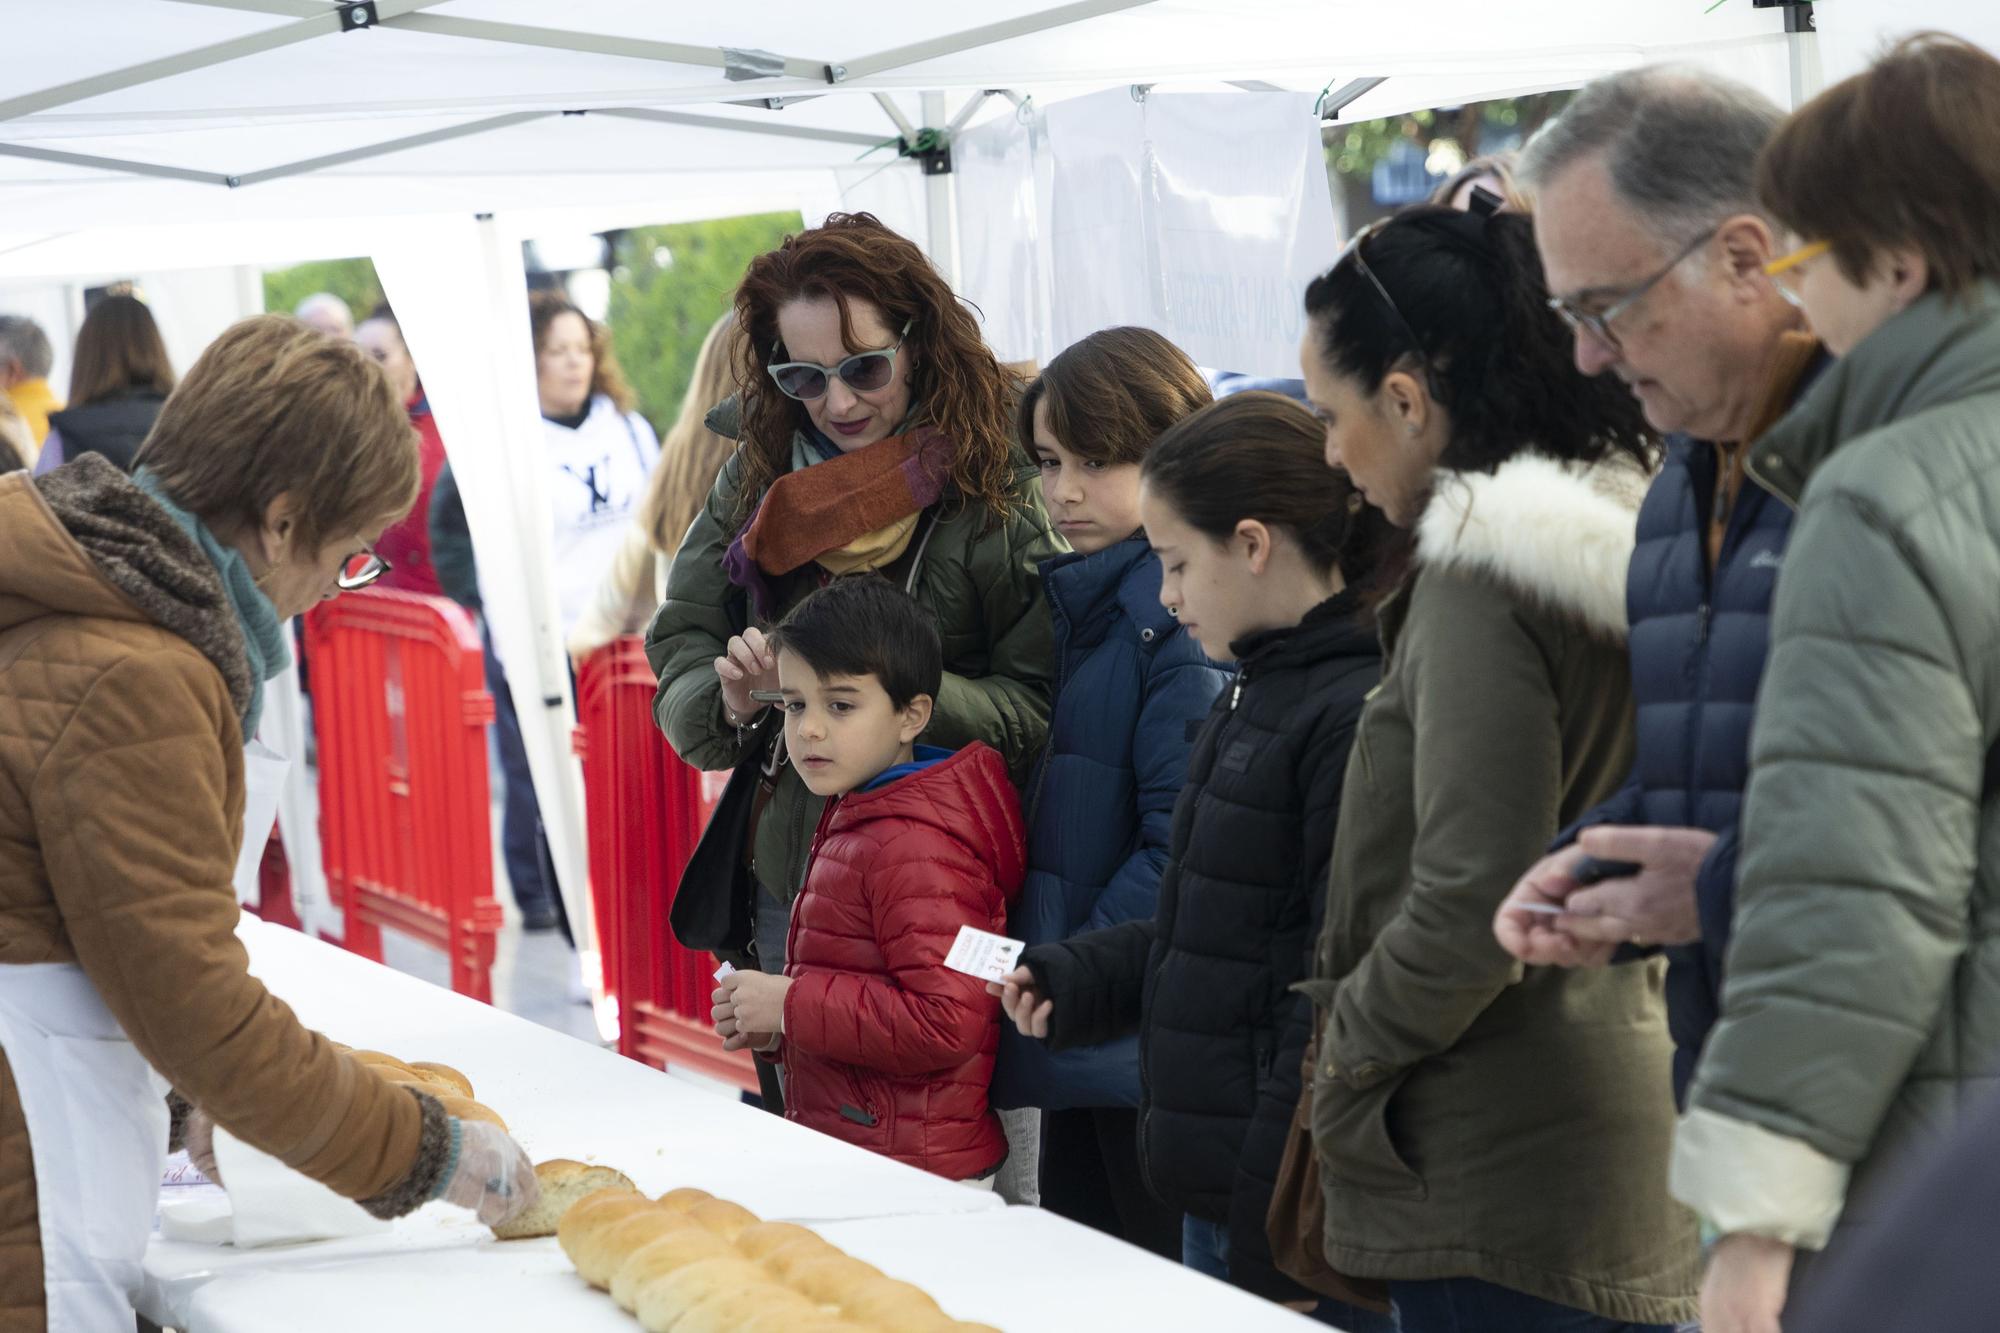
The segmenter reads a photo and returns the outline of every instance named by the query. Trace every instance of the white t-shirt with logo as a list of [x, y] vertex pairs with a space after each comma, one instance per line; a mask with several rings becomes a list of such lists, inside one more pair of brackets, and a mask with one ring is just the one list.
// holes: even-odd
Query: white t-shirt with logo
[[659, 460], [660, 446], [650, 424], [637, 413], [621, 413], [607, 395], [594, 395], [587, 418], [575, 429], [544, 420], [551, 475], [549, 484], [554, 521], [553, 546], [555, 585], [565, 639], [587, 609], [620, 548], [627, 528], [637, 517], [651, 470]]

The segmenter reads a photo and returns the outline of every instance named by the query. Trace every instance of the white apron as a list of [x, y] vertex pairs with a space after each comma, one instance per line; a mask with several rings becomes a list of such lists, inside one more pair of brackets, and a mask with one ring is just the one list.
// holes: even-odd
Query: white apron
[[[89, 977], [75, 964], [0, 965], [0, 1039], [28, 1128], [36, 1183], [48, 1333], [92, 1333], [130, 1329], [160, 1188], [169, 1130], [168, 1086], [132, 1045]], [[246, 756], [246, 844], [262, 849], [269, 836], [285, 765]]]

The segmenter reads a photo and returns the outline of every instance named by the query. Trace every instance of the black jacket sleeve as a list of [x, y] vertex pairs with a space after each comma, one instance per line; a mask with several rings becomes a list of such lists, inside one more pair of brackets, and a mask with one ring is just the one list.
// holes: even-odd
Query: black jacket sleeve
[[[1314, 1294], [1283, 1275], [1275, 1266], [1268, 1237], [1267, 1216], [1289, 1130], [1302, 1091], [1301, 1066], [1313, 1019], [1313, 1005], [1305, 995], [1287, 991], [1270, 1063], [1260, 1079], [1258, 1102], [1247, 1131], [1230, 1200], [1228, 1262], [1231, 1284], [1274, 1301], [1307, 1299]], [[1302, 892], [1307, 896], [1311, 925], [1300, 950], [1298, 979], [1307, 976], [1325, 912], [1332, 849], [1348, 759], [1359, 711], [1357, 706], [1330, 712], [1304, 751], [1297, 780], [1304, 795]]]
[[476, 612], [482, 608], [475, 557], [462, 499], [451, 467], [448, 463], [441, 471], [434, 487], [428, 520], [433, 568], [446, 595], [469, 610]]
[[1146, 971], [1153, 940], [1154, 922], [1143, 918], [1027, 950], [1020, 961], [1035, 974], [1037, 988], [1054, 1003], [1047, 1042], [1051, 1051], [1100, 1044], [1138, 1030]]

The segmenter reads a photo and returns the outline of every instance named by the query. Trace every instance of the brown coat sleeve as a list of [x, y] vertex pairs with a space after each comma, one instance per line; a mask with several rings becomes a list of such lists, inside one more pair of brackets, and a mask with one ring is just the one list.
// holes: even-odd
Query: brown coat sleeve
[[233, 1134], [350, 1198], [377, 1195], [409, 1175], [419, 1149], [421, 1103], [338, 1052], [249, 974], [247, 953], [233, 932], [239, 916], [231, 881], [241, 835], [242, 781], [230, 704], [219, 676], [189, 652], [165, 648], [124, 658], [97, 679], [37, 771], [29, 799], [51, 888], [76, 956], [131, 1039], [156, 1070]]

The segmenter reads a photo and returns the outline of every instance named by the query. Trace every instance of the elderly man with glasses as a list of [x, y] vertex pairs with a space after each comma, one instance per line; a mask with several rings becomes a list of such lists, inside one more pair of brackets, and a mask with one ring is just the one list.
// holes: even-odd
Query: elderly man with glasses
[[1700, 1049], [1716, 1019], [1734, 898], [1738, 820], [1748, 776], [1748, 744], [1766, 652], [1770, 608], [1793, 517], [1790, 507], [1745, 474], [1747, 448], [1785, 413], [1826, 360], [1797, 311], [1766, 271], [1778, 249], [1775, 226], [1756, 201], [1752, 176], [1757, 154], [1782, 119], [1779, 110], [1749, 88], [1694, 70], [1653, 68], [1613, 76], [1590, 86], [1529, 145], [1522, 167], [1536, 201], [1538, 239], [1556, 309], [1574, 329], [1576, 363], [1587, 372], [1615, 374], [1631, 388], [1652, 425], [1670, 434], [1666, 461], [1641, 511], [1627, 590], [1638, 749], [1630, 781], [1559, 840], [1558, 849], [1524, 876], [1495, 918], [1501, 945], [1531, 965], [1602, 966], [1665, 952], [1676, 1099], [1683, 1099]]

